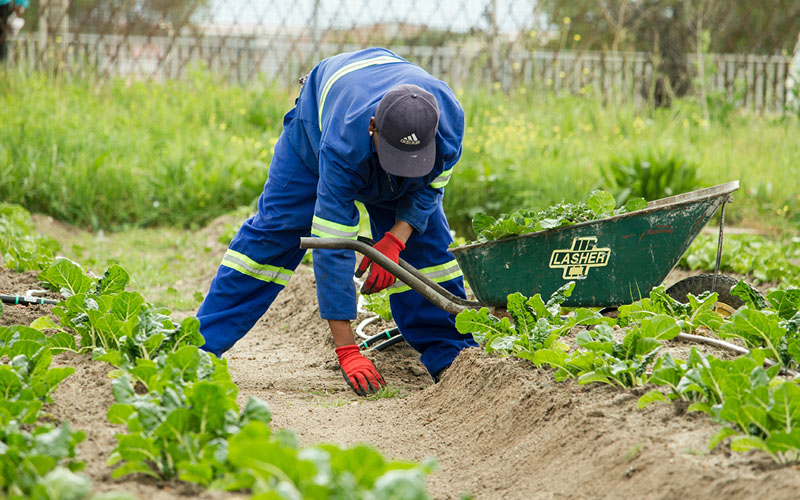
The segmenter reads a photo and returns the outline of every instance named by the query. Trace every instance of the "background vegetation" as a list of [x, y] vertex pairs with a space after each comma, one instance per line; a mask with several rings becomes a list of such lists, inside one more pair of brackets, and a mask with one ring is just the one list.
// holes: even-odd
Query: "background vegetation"
[[[283, 114], [291, 107], [297, 89], [279, 89], [256, 83], [245, 88], [223, 84], [206, 71], [195, 70], [187, 80], [162, 83], [115, 80], [102, 84], [8, 73], [0, 81], [0, 190], [0, 199], [93, 230], [168, 225], [197, 228], [219, 215], [253, 202], [262, 191], [273, 147], [280, 132]], [[710, 120], [704, 119], [698, 102], [684, 97], [667, 109], [637, 108], [631, 104], [603, 105], [601, 99], [590, 94], [560, 97], [537, 89], [519, 88], [509, 95], [494, 88], [455, 89], [468, 117], [463, 156], [445, 196], [446, 211], [456, 232], [469, 236], [471, 216], [481, 210], [494, 215], [523, 207], [539, 209], [557, 202], [584, 199], [592, 189], [605, 188], [623, 200], [626, 188], [634, 187], [649, 199], [740, 178], [743, 189], [728, 213], [733, 222], [782, 227], [800, 222], [800, 126], [796, 115], [762, 116], [735, 110], [723, 100], [710, 99]], [[636, 187], [645, 171], [652, 174], [654, 185]]]

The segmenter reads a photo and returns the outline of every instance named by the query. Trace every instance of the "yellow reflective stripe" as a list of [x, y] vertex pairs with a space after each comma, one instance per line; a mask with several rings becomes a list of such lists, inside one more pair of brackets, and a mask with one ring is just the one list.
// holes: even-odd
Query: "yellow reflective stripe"
[[323, 238], [336, 238], [357, 240], [357, 236], [344, 236], [337, 234], [332, 233], [325, 230], [321, 230], [316, 228], [312, 228], [311, 235]]
[[431, 182], [430, 186], [437, 189], [445, 187], [449, 181], [451, 177], [453, 172], [452, 166], [450, 169], [444, 171], [436, 178]]
[[357, 239], [359, 229], [359, 225], [352, 226], [348, 226], [330, 221], [316, 216], [314, 216], [312, 220], [312, 227], [311, 234], [316, 236], [323, 237]]
[[354, 62], [343, 67], [338, 70], [328, 79], [323, 87], [320, 98], [318, 116], [319, 127], [322, 131], [322, 120], [323, 110], [326, 98], [333, 84], [340, 78], [351, 72], [370, 66], [383, 64], [405, 62], [401, 59], [391, 56], [381, 56]]
[[288, 269], [264, 264], [260, 264], [245, 255], [228, 248], [223, 258], [221, 265], [225, 266], [262, 281], [269, 282], [274, 282], [285, 286], [292, 275], [293, 271]]
[[[442, 283], [464, 275], [458, 266], [456, 259], [444, 264], [420, 269], [419, 272], [431, 280], [436, 283]], [[411, 290], [410, 286], [398, 281], [388, 288], [388, 294], [392, 294], [405, 292]]]

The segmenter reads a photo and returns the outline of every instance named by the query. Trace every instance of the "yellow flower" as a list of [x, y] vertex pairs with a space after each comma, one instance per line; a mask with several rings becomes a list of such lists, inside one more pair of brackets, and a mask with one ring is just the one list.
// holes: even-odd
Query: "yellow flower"
[[537, 34], [538, 33], [534, 30], [531, 30], [528, 34], [530, 38], [535, 38]]
[[548, 86], [552, 86], [553, 84], [553, 80], [551, 79], [547, 79], [546, 81], [546, 85]]
[[559, 74], [559, 78], [563, 79], [564, 77], [565, 79], [566, 73], [564, 71], [560, 71]]
[[584, 75], [588, 75], [589, 73], [589, 69], [585, 67], [584, 67], [582, 71]]
[[581, 39], [581, 35], [579, 34], [575, 34], [573, 37], [574, 41], [579, 42]]
[[556, 125], [555, 127], [554, 125], [552, 129], [554, 133], [559, 133], [560, 129], [559, 126]]
[[569, 17], [564, 17], [563, 20], [563, 24], [567, 25], [571, 24], [571, 18]]
[[514, 62], [512, 65], [513, 70], [517, 71], [521, 68], [521, 64], [518, 62]]
[[581, 87], [579, 90], [579, 92], [582, 96], [583, 95], [587, 92], [586, 91], [585, 87]]

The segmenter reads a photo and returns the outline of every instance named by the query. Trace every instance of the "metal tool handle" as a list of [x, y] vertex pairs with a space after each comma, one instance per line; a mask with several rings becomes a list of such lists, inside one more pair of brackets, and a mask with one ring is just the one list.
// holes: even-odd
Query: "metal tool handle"
[[468, 308], [481, 307], [481, 303], [471, 302], [454, 295], [436, 283], [425, 277], [409, 264], [401, 259], [398, 265], [370, 245], [361, 241], [341, 238], [330, 238], [304, 237], [300, 240], [300, 247], [306, 249], [312, 248], [321, 249], [345, 249], [357, 251], [369, 258], [388, 271], [401, 281], [417, 292], [438, 307], [452, 314], [457, 314]]

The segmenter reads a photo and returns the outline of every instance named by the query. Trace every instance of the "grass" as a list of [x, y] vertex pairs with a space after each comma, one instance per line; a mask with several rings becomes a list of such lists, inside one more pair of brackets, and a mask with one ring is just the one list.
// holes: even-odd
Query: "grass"
[[253, 201], [263, 189], [274, 144], [280, 132], [281, 118], [292, 102], [287, 92], [256, 86], [247, 89], [225, 86], [207, 72], [195, 71], [187, 81], [156, 84], [116, 80], [102, 86], [85, 81], [53, 80], [39, 74], [28, 78], [9, 71], [0, 75], [0, 190], [0, 199], [21, 204], [33, 212], [41, 212], [82, 227], [112, 229], [166, 225], [199, 227], [212, 218]]
[[[83, 231], [38, 217], [36, 231], [54, 238], [61, 244], [60, 254], [81, 264], [85, 269], [100, 276], [112, 264], [120, 264], [131, 274], [130, 288], [141, 292], [154, 304], [166, 307], [175, 312], [187, 312], [195, 310], [199, 305], [220, 262], [225, 247], [217, 242], [215, 232], [224, 222], [200, 231], [189, 231], [176, 227], [138, 228], [112, 233]], [[233, 221], [242, 216], [237, 212], [224, 219]]]
[[389, 399], [389, 398], [398, 397], [402, 398], [406, 396], [401, 395], [401, 389], [393, 386], [391, 384], [387, 384], [374, 393], [371, 394], [367, 397], [372, 400]]
[[642, 451], [643, 445], [639, 443], [625, 453], [625, 459], [626, 461], [630, 462], [639, 457]]
[[560, 201], [582, 199], [594, 188], [605, 188], [600, 172], [619, 158], [633, 155], [643, 157], [668, 155], [697, 165], [700, 184], [707, 186], [736, 179], [742, 180], [742, 190], [727, 213], [730, 222], [744, 222], [762, 225], [796, 225], [800, 220], [800, 143], [797, 139], [800, 127], [796, 116], [763, 117], [744, 112], [714, 113], [715, 121], [703, 121], [698, 104], [691, 100], [679, 101], [669, 110], [638, 109], [628, 103], [604, 107], [597, 97], [558, 97], [546, 92], [533, 92], [521, 88], [511, 97], [496, 91], [458, 91], [467, 116], [467, 131], [464, 142], [464, 154], [446, 197], [448, 217], [463, 231], [463, 225], [476, 211], [507, 212], [522, 206], [541, 208]]
[[[5, 72], [0, 79], [0, 186], [0, 198], [85, 228], [113, 230], [158, 226], [202, 227], [206, 222], [241, 205], [250, 205], [262, 190], [274, 144], [280, 132], [282, 115], [290, 108], [298, 88], [276, 89], [259, 82], [243, 88], [227, 85], [205, 71], [196, 70], [184, 81], [162, 83], [116, 80], [103, 84]], [[630, 104], [603, 105], [600, 96], [556, 96], [545, 90], [521, 88], [508, 95], [494, 88], [455, 89], [468, 117], [463, 155], [445, 195], [445, 209], [456, 233], [469, 235], [472, 216], [480, 210], [495, 214], [522, 207], [541, 208], [557, 202], [584, 199], [593, 188], [604, 187], [601, 172], [617, 159], [633, 155], [641, 160], [662, 155], [697, 165], [699, 182], [705, 186], [740, 178], [743, 190], [728, 211], [729, 222], [766, 226], [792, 227], [800, 222], [800, 125], [796, 116], [763, 116], [712, 108], [712, 121], [703, 120], [699, 105], [691, 100], [678, 101], [668, 110], [639, 109]]]

